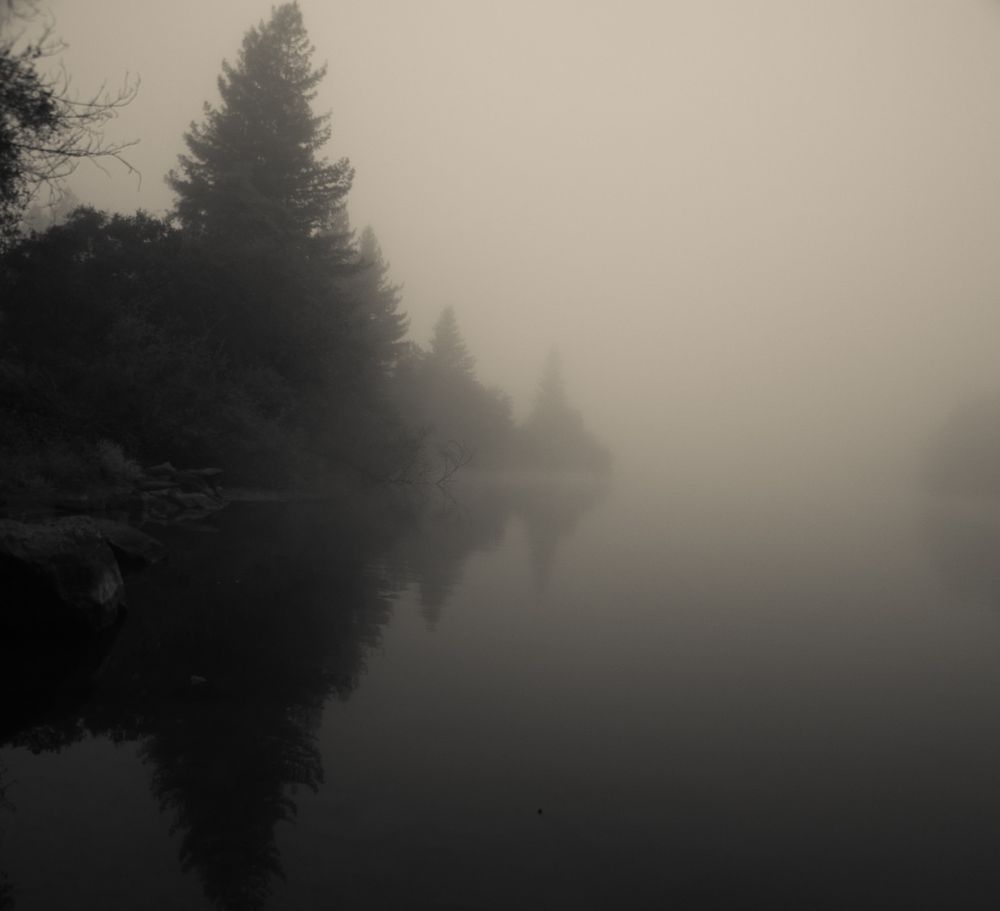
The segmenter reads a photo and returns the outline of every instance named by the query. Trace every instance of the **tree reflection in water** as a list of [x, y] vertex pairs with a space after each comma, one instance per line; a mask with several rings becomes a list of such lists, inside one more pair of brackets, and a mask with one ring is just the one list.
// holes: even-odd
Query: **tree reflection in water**
[[495, 548], [502, 539], [512, 508], [512, 500], [506, 487], [495, 484], [462, 486], [454, 495], [448, 490], [432, 498], [420, 516], [418, 524], [398, 542], [394, 557], [417, 587], [421, 613], [429, 630], [435, 629], [456, 585], [460, 582], [464, 565], [473, 554]]
[[490, 483], [460, 485], [456, 495], [440, 497], [420, 515], [419, 525], [399, 541], [396, 557], [417, 586], [422, 614], [429, 630], [435, 629], [469, 558], [476, 553], [490, 550], [499, 544], [512, 516], [517, 516], [525, 527], [535, 590], [540, 594], [544, 592], [552, 574], [559, 545], [573, 534], [579, 522], [606, 494], [606, 483], [587, 478], [565, 479], [554, 477], [500, 479], [492, 478]]
[[395, 599], [405, 585], [416, 584], [427, 625], [434, 627], [471, 553], [496, 546], [512, 513], [520, 514], [526, 523], [539, 585], [549, 576], [557, 544], [596, 501], [594, 489], [545, 493], [544, 487], [494, 483], [459, 492], [454, 499], [400, 500], [233, 504], [204, 526], [160, 528], [171, 559], [129, 582], [131, 613], [118, 637], [67, 677], [58, 699], [47, 693], [32, 719], [8, 717], [0, 741], [34, 750], [58, 750], [89, 735], [139, 743], [141, 760], [149, 766], [152, 789], [179, 837], [182, 869], [197, 872], [207, 897], [220, 909], [262, 909], [283, 871], [276, 840], [276, 824], [295, 818], [297, 788], [319, 789], [324, 773], [316, 739], [325, 701], [332, 696], [347, 699], [365, 674], [367, 656], [378, 647]]
[[[9, 911], [15, 907], [13, 886], [4, 870], [0, 869], [0, 911]], [[4, 765], [0, 764], [0, 816], [11, 810], [12, 806], [7, 797], [7, 791], [10, 786], [8, 771]], [[5, 834], [2, 817], [0, 820], [0, 846]]]
[[515, 490], [514, 509], [526, 526], [534, 585], [538, 594], [545, 593], [554, 569], [559, 545], [573, 535], [581, 519], [598, 504], [606, 493], [606, 486], [602, 483], [581, 480], [560, 482], [549, 480], [529, 485], [521, 485]]
[[276, 824], [295, 817], [294, 791], [299, 786], [316, 790], [323, 781], [322, 761], [315, 740], [324, 701], [333, 694], [345, 699], [363, 677], [366, 656], [377, 646], [400, 583], [378, 559], [405, 523], [373, 509], [331, 509], [326, 503], [238, 507], [221, 514], [218, 534], [167, 542], [177, 556], [169, 581], [147, 579], [145, 605], [163, 620], [157, 626], [171, 638], [165, 651], [173, 654], [142, 754], [153, 770], [152, 785], [162, 807], [174, 812], [174, 828], [182, 833], [181, 858], [185, 870], [198, 870], [207, 896], [221, 909], [262, 908], [275, 878], [283, 876], [276, 840]]

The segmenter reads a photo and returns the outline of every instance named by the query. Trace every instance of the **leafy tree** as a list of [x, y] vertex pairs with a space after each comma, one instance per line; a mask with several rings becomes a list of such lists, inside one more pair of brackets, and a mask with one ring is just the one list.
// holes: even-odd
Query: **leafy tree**
[[25, 238], [7, 252], [0, 278], [0, 294], [5, 304], [4, 332], [0, 341], [0, 359], [17, 368], [8, 372], [6, 395], [0, 395], [0, 416], [53, 433], [84, 438], [110, 437], [126, 444], [129, 450], [148, 457], [190, 458], [194, 446], [204, 449], [219, 423], [219, 410], [226, 397], [217, 380], [221, 364], [213, 363], [203, 339], [183, 332], [172, 315], [188, 292], [182, 281], [187, 273], [177, 232], [158, 219], [140, 212], [133, 216], [110, 215], [81, 207], [63, 224]]
[[312, 68], [312, 51], [298, 5], [293, 2], [275, 7], [270, 18], [247, 31], [235, 65], [225, 62], [218, 83], [222, 106], [205, 105], [203, 125], [193, 124], [185, 138], [190, 153], [180, 158], [180, 173], [171, 172], [167, 180], [179, 196], [175, 213], [185, 227], [208, 234], [237, 234], [243, 241], [254, 235], [270, 239], [307, 238], [323, 233], [337, 233], [354, 172], [346, 158], [331, 163], [317, 157], [330, 136], [329, 115], [314, 115], [310, 106], [327, 68]]

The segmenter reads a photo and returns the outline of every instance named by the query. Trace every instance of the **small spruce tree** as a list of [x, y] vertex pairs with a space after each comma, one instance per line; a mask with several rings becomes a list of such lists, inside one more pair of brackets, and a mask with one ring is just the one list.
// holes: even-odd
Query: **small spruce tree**
[[434, 327], [428, 355], [428, 361], [438, 373], [468, 378], [474, 377], [475, 359], [469, 352], [465, 342], [460, 333], [454, 309], [448, 305], [442, 312]]
[[401, 287], [389, 280], [389, 264], [385, 261], [380, 245], [372, 228], [368, 226], [361, 234], [359, 242], [358, 273], [355, 278], [354, 285], [372, 349], [374, 365], [387, 374], [396, 367], [407, 346], [405, 340], [409, 320], [401, 308]]

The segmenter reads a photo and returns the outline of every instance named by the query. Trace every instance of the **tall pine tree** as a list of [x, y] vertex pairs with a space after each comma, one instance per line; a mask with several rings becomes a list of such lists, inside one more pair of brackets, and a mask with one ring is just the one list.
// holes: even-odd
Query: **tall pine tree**
[[366, 252], [355, 245], [345, 206], [354, 173], [346, 158], [331, 163], [320, 155], [330, 135], [328, 115], [315, 115], [311, 107], [326, 67], [312, 67], [312, 52], [297, 2], [276, 6], [269, 19], [248, 30], [235, 64], [224, 63], [218, 85], [222, 103], [206, 107], [204, 120], [185, 135], [188, 151], [168, 180], [178, 196], [174, 214], [201, 261], [202, 292], [189, 308], [213, 335], [213, 342], [238, 374], [249, 401], [277, 430], [271, 436], [276, 448], [292, 440], [313, 462], [348, 464], [373, 476], [390, 474], [383, 466], [393, 461], [400, 430], [384, 389], [405, 323], [396, 289], [388, 282], [380, 255], [365, 269]]
[[203, 294], [191, 305], [202, 323], [212, 327], [224, 352], [242, 367], [271, 369], [294, 383], [320, 383], [333, 357], [344, 359], [349, 327], [355, 322], [348, 297], [337, 285], [355, 258], [345, 206], [354, 173], [346, 159], [330, 163], [320, 153], [330, 136], [329, 115], [314, 115], [311, 104], [326, 68], [313, 68], [311, 47], [297, 2], [274, 7], [270, 18], [247, 31], [235, 64], [224, 63], [218, 86], [222, 102], [217, 108], [206, 104], [203, 123], [192, 125], [185, 138], [189, 150], [167, 181], [177, 193], [175, 216], [204, 259]]
[[203, 234], [261, 234], [273, 239], [299, 239], [336, 231], [343, 222], [343, 209], [354, 173], [346, 158], [331, 163], [318, 156], [330, 136], [329, 115], [315, 115], [310, 105], [327, 68], [311, 66], [313, 47], [309, 41], [297, 2], [276, 6], [270, 19], [248, 30], [234, 66], [225, 61], [218, 85], [222, 106], [205, 105], [203, 124], [193, 124], [185, 138], [190, 153], [180, 157], [180, 173], [172, 171], [167, 180], [178, 195], [176, 214], [183, 226]]

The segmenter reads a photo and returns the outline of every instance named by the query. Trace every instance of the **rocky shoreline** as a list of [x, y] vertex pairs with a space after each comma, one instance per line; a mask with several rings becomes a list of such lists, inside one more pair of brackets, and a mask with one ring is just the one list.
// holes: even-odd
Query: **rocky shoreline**
[[214, 468], [179, 470], [167, 462], [148, 468], [125, 489], [90, 492], [57, 498], [47, 504], [22, 505], [11, 518], [0, 518], [0, 630], [9, 635], [54, 638], [87, 637], [108, 629], [125, 617], [126, 595], [123, 574], [144, 568], [164, 557], [164, 546], [140, 527], [201, 519], [227, 505], [219, 481], [222, 471]]
[[64, 513], [124, 513], [132, 523], [159, 522], [201, 518], [224, 507], [228, 501], [223, 496], [220, 481], [222, 470], [217, 468], [177, 469], [169, 461], [145, 469], [127, 488], [60, 496], [52, 501], [53, 508]]

